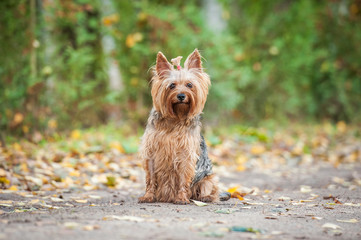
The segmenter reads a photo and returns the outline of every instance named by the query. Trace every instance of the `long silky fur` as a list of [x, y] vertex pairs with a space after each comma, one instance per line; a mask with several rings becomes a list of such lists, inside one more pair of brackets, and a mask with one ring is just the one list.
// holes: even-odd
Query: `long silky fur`
[[[201, 58], [199, 53], [196, 49], [186, 60], [184, 69], [176, 70], [170, 65], [165, 57], [162, 53], [158, 53], [156, 66], [154, 67], [151, 93], [153, 101], [153, 108], [149, 116], [146, 129], [141, 141], [140, 154], [146, 174], [146, 192], [144, 196], [139, 198], [139, 202], [156, 202], [189, 203], [189, 199], [195, 199], [209, 202], [218, 201], [218, 196], [217, 179], [211, 174], [211, 170], [199, 177], [200, 170], [197, 163], [201, 158], [206, 160], [202, 166], [205, 166], [210, 163], [208, 156], [202, 156], [205, 150], [201, 148], [201, 144], [205, 144], [200, 132], [201, 130], [200, 114], [202, 113], [207, 97], [210, 81], [209, 77], [203, 70], [201, 64]], [[178, 105], [177, 94], [184, 93], [186, 104]], [[172, 82], [177, 86], [173, 89], [168, 88]], [[188, 82], [192, 84], [192, 88], [187, 87]], [[194, 181], [196, 177], [198, 181]]]

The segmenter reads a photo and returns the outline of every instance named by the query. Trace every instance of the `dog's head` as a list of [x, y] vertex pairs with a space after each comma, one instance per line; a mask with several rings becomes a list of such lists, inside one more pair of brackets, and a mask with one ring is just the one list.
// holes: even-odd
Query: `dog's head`
[[201, 113], [204, 107], [207, 97], [210, 80], [208, 75], [203, 70], [202, 65], [201, 56], [197, 49], [187, 57], [183, 69], [178, 65], [176, 70], [174, 67], [161, 52], [158, 53], [156, 65], [154, 69], [154, 75], [152, 79], [152, 88], [151, 92], [153, 100], [153, 105], [156, 111], [160, 112], [165, 118], [191, 118]]

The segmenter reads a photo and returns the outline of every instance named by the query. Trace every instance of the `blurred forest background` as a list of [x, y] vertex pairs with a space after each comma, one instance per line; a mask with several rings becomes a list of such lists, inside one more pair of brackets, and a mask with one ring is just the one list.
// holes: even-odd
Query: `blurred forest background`
[[25, 135], [35, 131], [51, 132], [57, 130], [95, 126], [111, 122], [128, 122], [136, 128], [143, 127], [152, 103], [149, 90], [150, 67], [155, 64], [156, 53], [161, 50], [169, 59], [181, 55], [185, 57], [197, 47], [205, 59], [204, 66], [211, 77], [212, 86], [205, 111], [205, 120], [210, 124], [222, 125], [241, 121], [256, 124], [262, 120], [291, 121], [342, 121], [354, 123], [361, 121], [361, 0], [274, 0], [270, 1], [226, 0], [192, 0], [188, 1], [174, 0], [137, 0], [133, 1], [121, 0], [6, 0], [0, 2], [0, 124], [1, 131], [17, 135]]

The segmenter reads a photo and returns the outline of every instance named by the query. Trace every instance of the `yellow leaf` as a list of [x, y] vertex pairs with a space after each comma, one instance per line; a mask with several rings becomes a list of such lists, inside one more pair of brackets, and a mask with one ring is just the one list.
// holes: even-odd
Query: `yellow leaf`
[[126, 43], [125, 43], [128, 48], [132, 48], [137, 42], [142, 41], [143, 37], [143, 35], [141, 33], [137, 32], [133, 34], [129, 34], [126, 39]]
[[130, 35], [128, 35], [126, 39], [126, 43], [125, 43], [128, 48], [132, 48], [135, 44], [136, 43], [134, 39], [134, 37], [131, 33]]
[[35, 204], [39, 202], [39, 199], [34, 199], [30, 201], [29, 204]]
[[70, 171], [69, 175], [75, 177], [79, 177], [80, 176], [80, 172], [76, 170], [75, 170], [71, 172]]
[[251, 152], [251, 153], [255, 155], [259, 155], [265, 152], [266, 149], [265, 148], [263, 145], [254, 145], [253, 147], [252, 145]]
[[13, 145], [12, 143], [12, 148], [13, 146], [14, 150], [18, 151], [22, 151], [22, 148], [20, 144], [16, 143], [14, 143]]
[[242, 155], [241, 155], [237, 157], [236, 161], [237, 165], [237, 169], [235, 170], [239, 171], [243, 171], [247, 169], [246, 168], [244, 165], [248, 160], [248, 158], [246, 156]]
[[48, 121], [48, 127], [51, 129], [56, 129], [57, 127], [57, 121], [54, 119], [52, 119]]
[[70, 229], [74, 229], [78, 227], [79, 225], [79, 223], [73, 222], [65, 222], [64, 225], [64, 227]]
[[89, 201], [86, 199], [76, 199], [75, 202], [80, 203], [86, 203]]
[[239, 164], [236, 169], [236, 171], [241, 171], [239, 172], [244, 171], [246, 170], [246, 167], [244, 165], [240, 164]]
[[147, 18], [147, 14], [143, 12], [140, 12], [138, 15], [138, 20], [141, 21], [145, 21]]
[[14, 185], [12, 185], [12, 186], [8, 188], [8, 190], [13, 191], [18, 191], [18, 187]]
[[71, 138], [75, 140], [79, 139], [81, 135], [80, 131], [78, 130], [73, 130], [71, 133]]
[[244, 198], [238, 195], [237, 194], [237, 198], [242, 201], [243, 199], [244, 201]]
[[236, 187], [230, 188], [226, 191], [230, 193], [231, 193], [231, 194], [237, 191], [238, 187], [237, 185]]
[[139, 32], [137, 32], [133, 34], [134, 41], [137, 42], [144, 40], [143, 39], [143, 35]]
[[102, 19], [103, 23], [105, 26], [109, 26], [119, 21], [119, 16], [117, 14], [113, 14], [108, 16], [107, 16]]
[[120, 153], [124, 153], [125, 152], [124, 149], [120, 143], [116, 141], [112, 141], [114, 142], [111, 142], [109, 146], [110, 146], [111, 149], [115, 149], [119, 151]]
[[138, 78], [133, 77], [132, 79], [131, 77], [130, 84], [134, 87], [135, 87], [139, 85], [139, 81]]
[[26, 163], [23, 163], [19, 166], [21, 166], [21, 170], [25, 173], [28, 173], [29, 171], [28, 167]]
[[25, 133], [25, 134], [29, 132], [29, 127], [25, 125], [22, 127], [23, 133]]
[[17, 113], [14, 115], [13, 122], [15, 125], [19, 124], [24, 120], [24, 116], [20, 113]]
[[0, 183], [3, 184], [7, 185], [10, 184], [10, 180], [9, 180], [5, 177], [0, 177]]
[[336, 127], [338, 132], [341, 133], [345, 133], [347, 129], [347, 126], [345, 122], [343, 121], [338, 121]]

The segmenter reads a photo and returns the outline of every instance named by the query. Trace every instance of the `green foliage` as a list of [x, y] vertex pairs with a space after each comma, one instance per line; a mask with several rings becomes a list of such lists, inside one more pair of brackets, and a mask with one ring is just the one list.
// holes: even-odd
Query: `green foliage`
[[25, 1], [17, 0], [19, 1], [1, 1], [0, 6], [0, 10], [3, 14], [0, 14], [0, 78], [0, 127], [2, 128], [8, 124], [19, 109], [24, 109], [23, 103], [27, 97], [27, 89], [34, 83], [34, 79], [29, 79], [30, 72], [30, 68], [23, 68], [23, 66], [29, 65], [29, 54], [24, 54], [29, 51], [29, 43], [22, 40], [28, 38], [28, 33], [23, 29], [26, 29], [29, 19], [29, 12], [25, 6]]
[[[0, 79], [0, 128], [23, 133], [37, 129], [64, 128], [72, 124], [78, 127], [88, 126], [107, 121], [113, 113], [118, 111], [123, 117], [133, 120], [135, 126], [145, 120], [152, 103], [149, 88], [150, 73], [158, 51], [162, 51], [170, 59], [180, 55], [185, 57], [197, 47], [205, 58], [204, 65], [212, 80], [212, 86], [205, 110], [206, 118], [217, 124], [221, 121], [244, 120], [256, 123], [262, 119], [335, 120], [359, 121], [361, 117], [359, 105], [361, 101], [361, 64], [359, 59], [361, 36], [361, 4], [357, 0], [334, 1], [312, 1], [306, 0], [294, 1], [278, 0], [270, 1], [218, 0], [223, 8], [222, 16], [228, 27], [221, 32], [213, 32], [206, 22], [205, 1], [196, 0], [190, 1], [147, 0], [143, 1], [86, 0], [68, 1], [34, 1], [16, 0], [0, 2], [0, 32]], [[115, 91], [109, 87], [109, 77], [106, 73], [110, 59], [120, 66], [122, 91]], [[116, 46], [109, 52], [105, 51], [104, 36], [110, 37]], [[35, 3], [36, 19], [32, 17], [31, 3]]]
[[[340, 2], [320, 1], [316, 2], [308, 1], [253, 1], [239, 0], [237, 1], [222, 1], [230, 15], [229, 28], [238, 39], [235, 46], [242, 46], [241, 60], [238, 68], [239, 84], [238, 92], [245, 96], [243, 101], [238, 106], [242, 114], [251, 119], [272, 118], [278, 118], [282, 116], [297, 118], [330, 118], [334, 120], [353, 120], [360, 119], [360, 110], [355, 106], [361, 101], [360, 89], [360, 63], [357, 59], [361, 34], [359, 22], [360, 22], [360, 4], [355, 1], [344, 1]], [[345, 41], [345, 36], [349, 37], [350, 41]]]
[[84, 1], [68, 2], [55, 1], [55, 4], [48, 6], [47, 10], [49, 13], [49, 27], [51, 30], [51, 35], [48, 39], [56, 46], [49, 46], [54, 48], [54, 52], [52, 58], [54, 61], [48, 63], [48, 67], [53, 70], [51, 75], [48, 79], [49, 84], [53, 86], [49, 90], [48, 95], [49, 103], [52, 107], [56, 118], [62, 123], [66, 124], [70, 122], [76, 123], [80, 122], [85, 126], [93, 124], [100, 120], [98, 115], [102, 113], [102, 109], [104, 106], [104, 99], [107, 94], [107, 85], [106, 76], [103, 70], [103, 56], [101, 42], [101, 32], [99, 5], [97, 1], [89, 0]]

